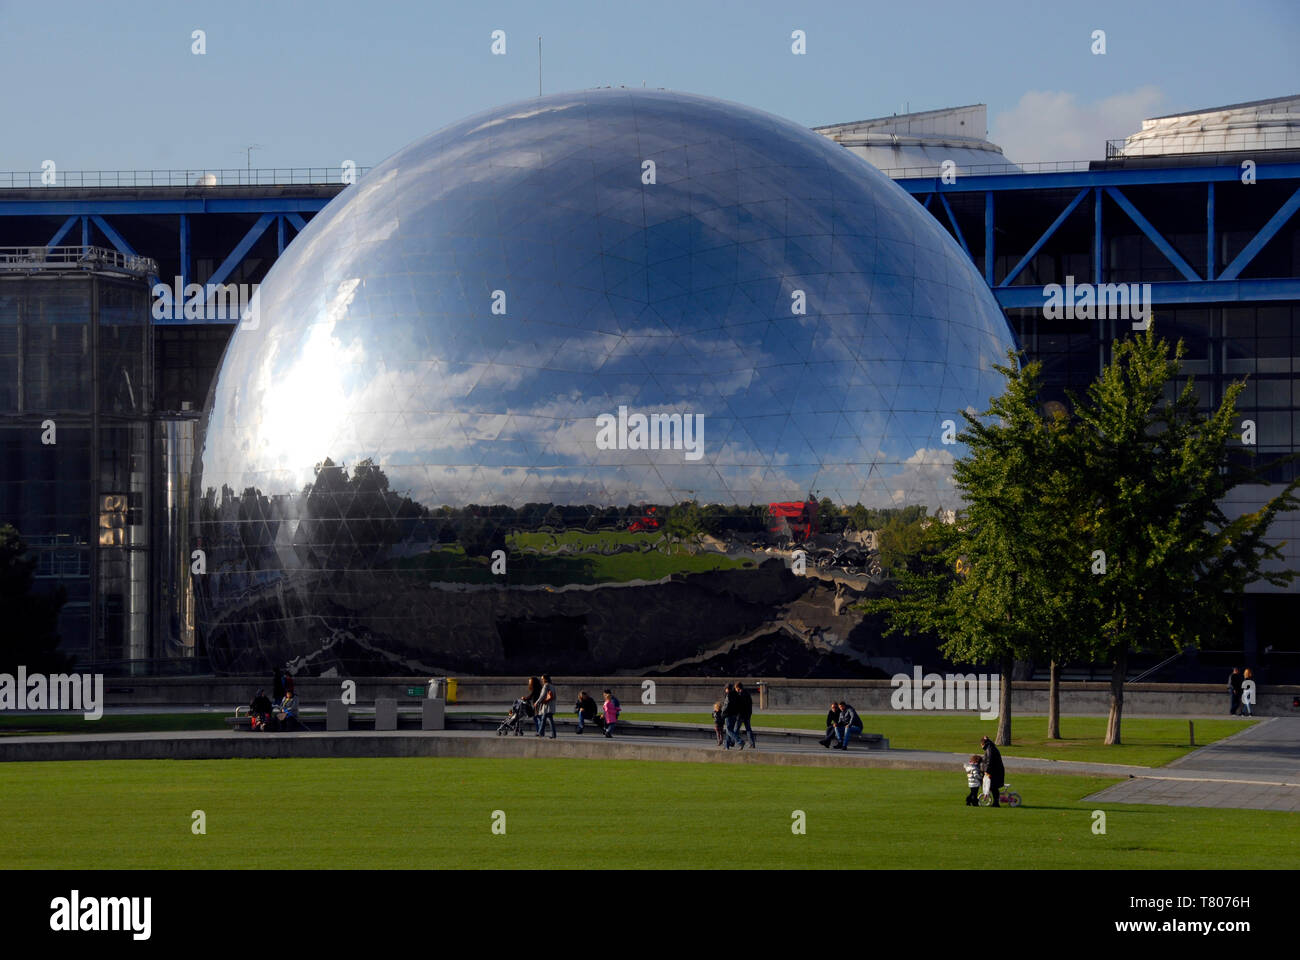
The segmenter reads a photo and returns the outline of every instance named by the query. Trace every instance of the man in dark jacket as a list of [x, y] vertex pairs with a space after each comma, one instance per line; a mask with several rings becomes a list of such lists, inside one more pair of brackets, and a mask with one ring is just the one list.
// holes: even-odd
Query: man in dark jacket
[[1228, 682], [1228, 688], [1230, 695], [1230, 714], [1234, 715], [1238, 713], [1241, 705], [1242, 691], [1243, 690], [1244, 678], [1239, 667], [1234, 667]]
[[749, 738], [751, 748], [756, 748], [756, 743], [752, 725], [753, 702], [752, 695], [744, 689], [742, 681], [737, 681], [735, 685], [736, 694], [738, 699], [738, 709], [736, 725], [736, 735], [739, 739], [742, 723]]
[[579, 694], [576, 704], [577, 724], [577, 734], [582, 735], [585, 723], [590, 722], [595, 723], [599, 726], [603, 726], [603, 717], [599, 716], [597, 704], [587, 691], [583, 690]]
[[1000, 807], [999, 799], [1000, 790], [1005, 781], [1005, 772], [1000, 752], [990, 738], [983, 736], [981, 742], [984, 755], [984, 773], [990, 777], [990, 789], [993, 807]]
[[842, 699], [838, 704], [840, 710], [836, 723], [836, 730], [839, 742], [835, 745], [835, 749], [847, 749], [850, 738], [854, 732], [861, 733], [862, 729], [862, 721], [854, 708]]
[[739, 697], [732, 683], [727, 683], [721, 703], [721, 710], [724, 719], [725, 741], [726, 749], [730, 749], [734, 740], [739, 745], [740, 749], [744, 750], [744, 743], [736, 731], [736, 726], [739, 713]]

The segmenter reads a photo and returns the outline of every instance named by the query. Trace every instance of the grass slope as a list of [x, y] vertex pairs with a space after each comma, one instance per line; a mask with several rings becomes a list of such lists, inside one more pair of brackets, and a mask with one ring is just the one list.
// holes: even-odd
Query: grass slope
[[[1187, 719], [1124, 718], [1121, 729], [1123, 743], [1112, 747], [1104, 744], [1106, 717], [1062, 717], [1062, 741], [1047, 740], [1045, 716], [1012, 716], [1012, 746], [999, 748], [1006, 757], [1030, 757], [1149, 766], [1161, 766], [1190, 752]], [[931, 713], [863, 714], [865, 732], [885, 734], [892, 749], [977, 753], [981, 735], [994, 735], [997, 721], [983, 721], [975, 714], [943, 715]], [[1246, 729], [1258, 721], [1226, 717], [1222, 719], [1195, 719], [1196, 747], [1203, 746]], [[824, 730], [824, 715], [762, 713], [754, 716], [756, 729], [762, 726]], [[668, 722], [712, 723], [707, 713], [639, 713], [630, 709], [623, 712], [622, 719]]]
[[[0, 868], [538, 868], [707, 868], [741, 864], [776, 868], [973, 868], [980, 851], [1001, 850], [998, 865], [1010, 868], [1291, 868], [1300, 858], [1300, 818], [1283, 813], [1116, 805], [1109, 808], [1106, 835], [1092, 833], [1092, 804], [1080, 799], [1112, 781], [1066, 776], [1014, 777], [1026, 805], [1018, 810], [966, 808], [963, 775], [931, 772], [587, 760], [469, 760], [406, 758], [384, 759], [69, 762], [0, 764]], [[191, 833], [191, 812], [205, 811], [207, 835]], [[494, 809], [506, 812], [506, 835], [489, 831]], [[806, 836], [790, 831], [795, 809], [806, 813]]]
[[7, 736], [46, 734], [100, 734], [138, 732], [153, 732], [226, 729], [225, 719], [230, 713], [198, 713], [132, 714], [106, 715], [97, 720], [88, 720], [80, 715], [68, 714], [5, 716], [0, 718], [0, 737]]

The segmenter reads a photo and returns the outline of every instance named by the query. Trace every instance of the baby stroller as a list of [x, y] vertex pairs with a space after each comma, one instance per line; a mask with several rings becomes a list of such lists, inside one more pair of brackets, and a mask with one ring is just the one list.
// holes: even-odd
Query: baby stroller
[[496, 730], [497, 735], [507, 735], [512, 732], [522, 736], [524, 732], [524, 722], [533, 718], [533, 710], [530, 704], [522, 698], [517, 698], [505, 719]]

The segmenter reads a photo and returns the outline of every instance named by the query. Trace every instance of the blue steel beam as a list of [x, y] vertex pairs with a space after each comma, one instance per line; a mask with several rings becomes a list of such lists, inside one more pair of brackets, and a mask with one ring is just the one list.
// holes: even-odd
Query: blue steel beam
[[207, 298], [212, 295], [212, 288], [219, 284], [223, 284], [232, 271], [243, 259], [269, 226], [274, 218], [273, 214], [263, 214], [254, 224], [208, 280], [205, 286]]
[[994, 278], [994, 199], [992, 191], [985, 191], [985, 229], [984, 272], [986, 284], [992, 287]]
[[83, 216], [80, 218], [81, 230], [81, 235], [82, 239], [81, 246], [86, 247], [90, 246], [90, 225], [88, 216]]
[[1207, 204], [1206, 227], [1207, 243], [1206, 280], [1214, 280], [1216, 267], [1215, 236], [1215, 184], [1212, 180], [1207, 186]]
[[962, 233], [951, 208], [946, 198], [941, 192], [939, 197], [961, 247], [966, 253], [969, 258], [972, 255]]
[[97, 226], [119, 252], [129, 256], [139, 256], [126, 240], [102, 217], [95, 215], [89, 219]]
[[1105, 187], [1105, 191], [1118, 204], [1140, 229], [1188, 281], [1197, 281], [1201, 279], [1185, 260], [1159, 232], [1116, 187]]
[[[959, 176], [954, 184], [943, 184], [944, 193], [959, 193], [1070, 188], [1149, 185], [1239, 181], [1241, 171], [1238, 165], [1173, 168], [1151, 168], [1116, 170], [1094, 170], [1054, 173], [1036, 173]], [[1257, 164], [1256, 180], [1277, 180], [1300, 179], [1300, 163]], [[896, 185], [915, 196], [937, 191], [942, 183], [938, 177], [894, 179]]]
[[929, 210], [931, 202], [932, 202], [934, 195], [933, 193], [926, 193], [925, 196], [925, 200], [923, 205], [924, 209]]
[[1079, 192], [1021, 259], [1009, 272], [1001, 282], [1000, 286], [1005, 286], [1011, 283], [1033, 259], [1069, 216], [1077, 208], [1089, 191], [1084, 187]]
[[[1300, 300], [1300, 278], [1254, 280], [1174, 281], [1151, 283], [1151, 303], [1158, 304], [1226, 303], [1260, 301]], [[1041, 310], [1047, 300], [1044, 286], [1033, 285], [994, 288], [992, 292], [1004, 309], [1021, 308]]]
[[1093, 188], [1094, 198], [1093, 273], [1093, 282], [1098, 285], [1102, 284], [1103, 266], [1103, 214], [1102, 193], [1099, 188]]
[[182, 291], [190, 283], [190, 223], [188, 214], [180, 214], [179, 219], [179, 248], [180, 262], [179, 266], [182, 280]]
[[71, 229], [76, 223], [78, 218], [75, 216], [69, 216], [58, 230], [46, 244], [47, 247], [57, 246], [62, 239]]
[[296, 213], [287, 213], [285, 216], [288, 221], [293, 225], [296, 231], [301, 232], [306, 226], [306, 222], [301, 216]]
[[1235, 280], [1240, 273], [1278, 232], [1300, 206], [1300, 189], [1299, 187], [1229, 265], [1223, 271], [1219, 278], [1226, 281]]
[[282, 215], [276, 217], [277, 235], [277, 256], [282, 255], [286, 244], [285, 229], [285, 219]]

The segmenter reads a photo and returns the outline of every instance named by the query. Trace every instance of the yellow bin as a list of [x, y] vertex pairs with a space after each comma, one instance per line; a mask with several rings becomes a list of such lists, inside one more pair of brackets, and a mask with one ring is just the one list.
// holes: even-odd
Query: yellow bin
[[446, 702], [450, 704], [457, 702], [458, 681], [454, 678], [448, 678], [446, 682], [447, 687], [446, 692]]

